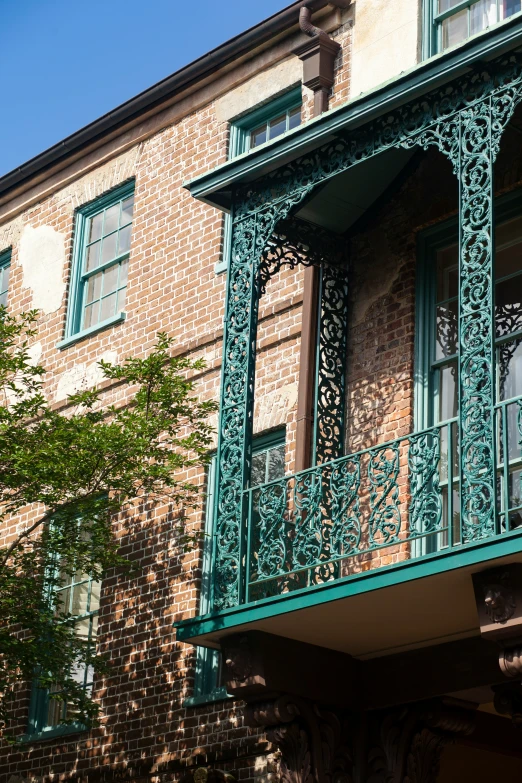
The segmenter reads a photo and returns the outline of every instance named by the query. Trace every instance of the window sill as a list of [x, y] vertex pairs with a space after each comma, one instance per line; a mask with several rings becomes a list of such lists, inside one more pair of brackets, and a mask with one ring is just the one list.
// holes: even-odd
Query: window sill
[[17, 739], [17, 744], [28, 744], [59, 739], [63, 737], [68, 737], [75, 734], [85, 733], [87, 730], [83, 724], [77, 723], [73, 723], [54, 727], [31, 734], [26, 734]]
[[64, 349], [105, 329], [124, 321], [126, 317], [126, 313], [122, 311], [108, 319], [93, 326], [72, 335], [57, 343], [55, 347], [59, 350]]
[[199, 696], [193, 696], [185, 699], [182, 704], [183, 707], [196, 707], [205, 705], [224, 700], [232, 700], [234, 697], [227, 693], [226, 688], [222, 687], [213, 691], [212, 693]]
[[225, 261], [221, 261], [215, 265], [215, 266], [214, 270], [216, 275], [223, 274], [221, 273], [226, 273], [228, 266], [228, 264], [226, 260]]

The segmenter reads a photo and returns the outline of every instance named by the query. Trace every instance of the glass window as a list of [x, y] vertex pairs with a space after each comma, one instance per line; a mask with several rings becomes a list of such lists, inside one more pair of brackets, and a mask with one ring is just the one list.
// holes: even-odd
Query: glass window
[[94, 328], [114, 319], [123, 312], [125, 307], [134, 202], [134, 186], [132, 182], [101, 198], [78, 213], [75, 259], [77, 270], [73, 277], [73, 290], [71, 298], [71, 310], [67, 336]]
[[[80, 572], [74, 575], [59, 576], [55, 583], [59, 586], [54, 589], [52, 598], [57, 616], [70, 615], [66, 622], [72, 622], [76, 634], [90, 646], [95, 647], [97, 634], [100, 596], [100, 583]], [[61, 698], [60, 684], [56, 684], [51, 690], [45, 690], [35, 687], [33, 689], [29, 733], [34, 734], [53, 730], [74, 721], [75, 715], [67, 701]], [[93, 667], [82, 665], [74, 669], [73, 676], [87, 694], [91, 694], [93, 683]]]
[[[497, 211], [500, 216], [495, 230], [495, 365], [493, 370], [495, 387], [495, 425], [497, 436], [497, 473], [498, 507], [504, 530], [522, 525], [522, 217], [516, 216], [516, 206], [500, 205]], [[440, 483], [443, 494], [445, 516], [450, 512], [453, 522], [453, 543], [460, 541], [458, 413], [459, 403], [458, 353], [459, 349], [459, 252], [456, 229], [448, 242], [436, 244], [428, 259], [426, 311], [429, 315], [430, 325], [419, 324], [426, 343], [425, 355], [429, 357], [423, 388], [427, 389], [428, 401], [420, 428], [446, 422], [440, 429], [441, 442]], [[448, 540], [443, 536], [437, 546], [444, 545]], [[449, 498], [449, 486], [453, 492]]]
[[[301, 125], [301, 114], [302, 106], [301, 87], [284, 95], [260, 109], [254, 111], [231, 126], [231, 137], [229, 151], [229, 159], [255, 148]], [[231, 221], [229, 215], [225, 213], [223, 227], [223, 248], [221, 261], [216, 265], [215, 272], [220, 273], [226, 271], [231, 250]]]
[[471, 36], [485, 30], [498, 22], [508, 18], [521, 10], [521, 0], [426, 0], [433, 3], [434, 25], [437, 51], [445, 50], [462, 42]]
[[[253, 442], [252, 457], [251, 487], [262, 483], [283, 477], [285, 472], [285, 430], [256, 437]], [[185, 701], [185, 706], [192, 706], [229, 697], [225, 689], [219, 686], [220, 679], [221, 657], [219, 651], [198, 647], [196, 655], [196, 666], [194, 688], [194, 695]], [[214, 457], [209, 468], [205, 530], [206, 540], [203, 556], [203, 573], [200, 614], [205, 614], [210, 608], [211, 548], [213, 525], [213, 503], [215, 495], [216, 457]]]
[[7, 306], [7, 300], [10, 270], [11, 250], [0, 253], [0, 306]]

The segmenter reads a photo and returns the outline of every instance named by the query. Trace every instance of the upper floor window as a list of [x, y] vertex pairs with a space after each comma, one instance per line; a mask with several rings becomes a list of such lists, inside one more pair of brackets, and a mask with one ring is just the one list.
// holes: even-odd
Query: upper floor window
[[[298, 87], [240, 119], [231, 125], [229, 152], [229, 160], [280, 136], [301, 124], [302, 116], [302, 102], [301, 87]], [[215, 268], [216, 273], [224, 272], [227, 268], [230, 253], [231, 231], [231, 223], [229, 215], [225, 215], [222, 258]]]
[[10, 270], [11, 250], [0, 253], [0, 306], [7, 306], [7, 299], [9, 279]]
[[252, 112], [232, 125], [229, 153], [229, 159], [257, 147], [280, 136], [301, 124], [302, 100], [301, 87], [285, 94], [279, 98]]
[[86, 332], [94, 331], [124, 318], [129, 258], [134, 202], [134, 183], [128, 183], [78, 211], [75, 232], [75, 243], [66, 339]]
[[472, 36], [513, 15], [521, 10], [521, 0], [427, 0], [432, 6], [434, 40], [431, 53], [439, 52], [454, 46]]

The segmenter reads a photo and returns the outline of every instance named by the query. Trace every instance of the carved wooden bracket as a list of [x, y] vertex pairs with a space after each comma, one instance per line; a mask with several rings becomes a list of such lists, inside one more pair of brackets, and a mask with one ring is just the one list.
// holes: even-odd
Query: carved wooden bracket
[[507, 715], [511, 718], [514, 725], [517, 729], [522, 729], [522, 685], [519, 683], [508, 683], [504, 685], [500, 685], [495, 687], [494, 705], [497, 712], [503, 715]]
[[266, 728], [266, 737], [281, 750], [280, 772], [282, 783], [353, 783], [353, 762], [350, 726], [343, 716], [328, 710], [321, 709], [318, 705], [298, 697], [286, 695], [271, 701], [247, 705], [245, 712], [245, 721], [249, 726]]
[[370, 735], [374, 743], [368, 754], [366, 783], [433, 783], [437, 780], [442, 752], [447, 745], [452, 742], [456, 734], [470, 734], [474, 727], [474, 712], [461, 706], [448, 705], [441, 701], [428, 703], [372, 716]]
[[522, 564], [515, 563], [503, 567], [477, 573], [473, 575], [473, 583], [481, 633], [483, 637], [497, 641], [503, 646], [499, 654], [499, 665], [502, 672], [506, 677], [514, 678], [522, 676]]

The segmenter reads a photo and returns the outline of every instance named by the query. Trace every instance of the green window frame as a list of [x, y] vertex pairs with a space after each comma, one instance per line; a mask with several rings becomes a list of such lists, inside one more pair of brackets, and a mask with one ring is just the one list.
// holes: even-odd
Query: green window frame
[[[221, 655], [218, 650], [197, 646], [196, 651], [196, 662], [193, 695], [183, 701], [183, 707], [193, 707], [232, 697], [227, 693], [226, 688], [219, 686], [221, 663]], [[206, 614], [211, 608], [212, 547], [217, 455], [214, 455], [209, 466], [207, 481], [207, 493], [205, 517], [205, 541], [203, 549], [202, 578], [200, 601], [200, 615]], [[285, 429], [278, 429], [271, 432], [258, 435], [253, 441], [252, 452], [253, 474], [257, 474], [258, 478], [256, 484], [271, 480], [270, 471], [271, 458], [278, 450], [280, 459], [283, 455], [283, 464], [286, 436]]]
[[423, 19], [424, 34], [423, 39], [423, 54], [426, 58], [460, 44], [472, 36], [481, 32], [521, 11], [521, 0], [424, 0]]
[[11, 250], [9, 249], [0, 253], [0, 306], [7, 306], [7, 301], [9, 282], [11, 258]]
[[[278, 137], [301, 124], [302, 94], [301, 86], [299, 86], [231, 124], [229, 150], [228, 158], [230, 160]], [[231, 249], [231, 219], [229, 214], [225, 214], [223, 226], [223, 245], [221, 261], [215, 267], [216, 274], [222, 273], [227, 270]]]
[[[86, 575], [67, 576], [64, 581], [50, 588], [49, 600], [63, 612], [71, 615], [67, 622], [74, 624], [75, 632], [82, 635], [90, 645], [95, 646], [97, 637], [101, 583]], [[55, 697], [61, 693], [57, 687], [51, 699], [51, 690], [38, 687], [37, 683], [33, 681], [26, 741], [42, 740], [86, 730], [84, 725], [74, 720], [74, 716], [70, 714], [68, 703]], [[94, 670], [89, 666], [76, 673], [75, 678], [79, 677], [85, 692], [92, 693]]]
[[[448, 454], [440, 478], [440, 485], [447, 498], [451, 484], [451, 504], [446, 499], [444, 513], [452, 514], [453, 542], [457, 544], [460, 526], [459, 511], [458, 421], [458, 220], [450, 219], [419, 234], [416, 304], [414, 426], [417, 431], [445, 422], [441, 431], [442, 460]], [[522, 456], [519, 452], [516, 416], [516, 400], [522, 393], [522, 264], [516, 251], [522, 244], [522, 193], [518, 191], [495, 200], [496, 237], [495, 282], [495, 361], [492, 369], [495, 393], [497, 444], [497, 486], [500, 518], [504, 528], [522, 526], [522, 501], [514, 502], [513, 497], [522, 497]], [[428, 543], [429, 551], [445, 546], [447, 542], [445, 534]], [[447, 463], [454, 463], [452, 472]], [[504, 461], [503, 454], [508, 454], [508, 459]]]
[[134, 203], [134, 180], [113, 190], [77, 211], [76, 217], [71, 280], [65, 338], [57, 347], [62, 348], [87, 336], [124, 320]]

